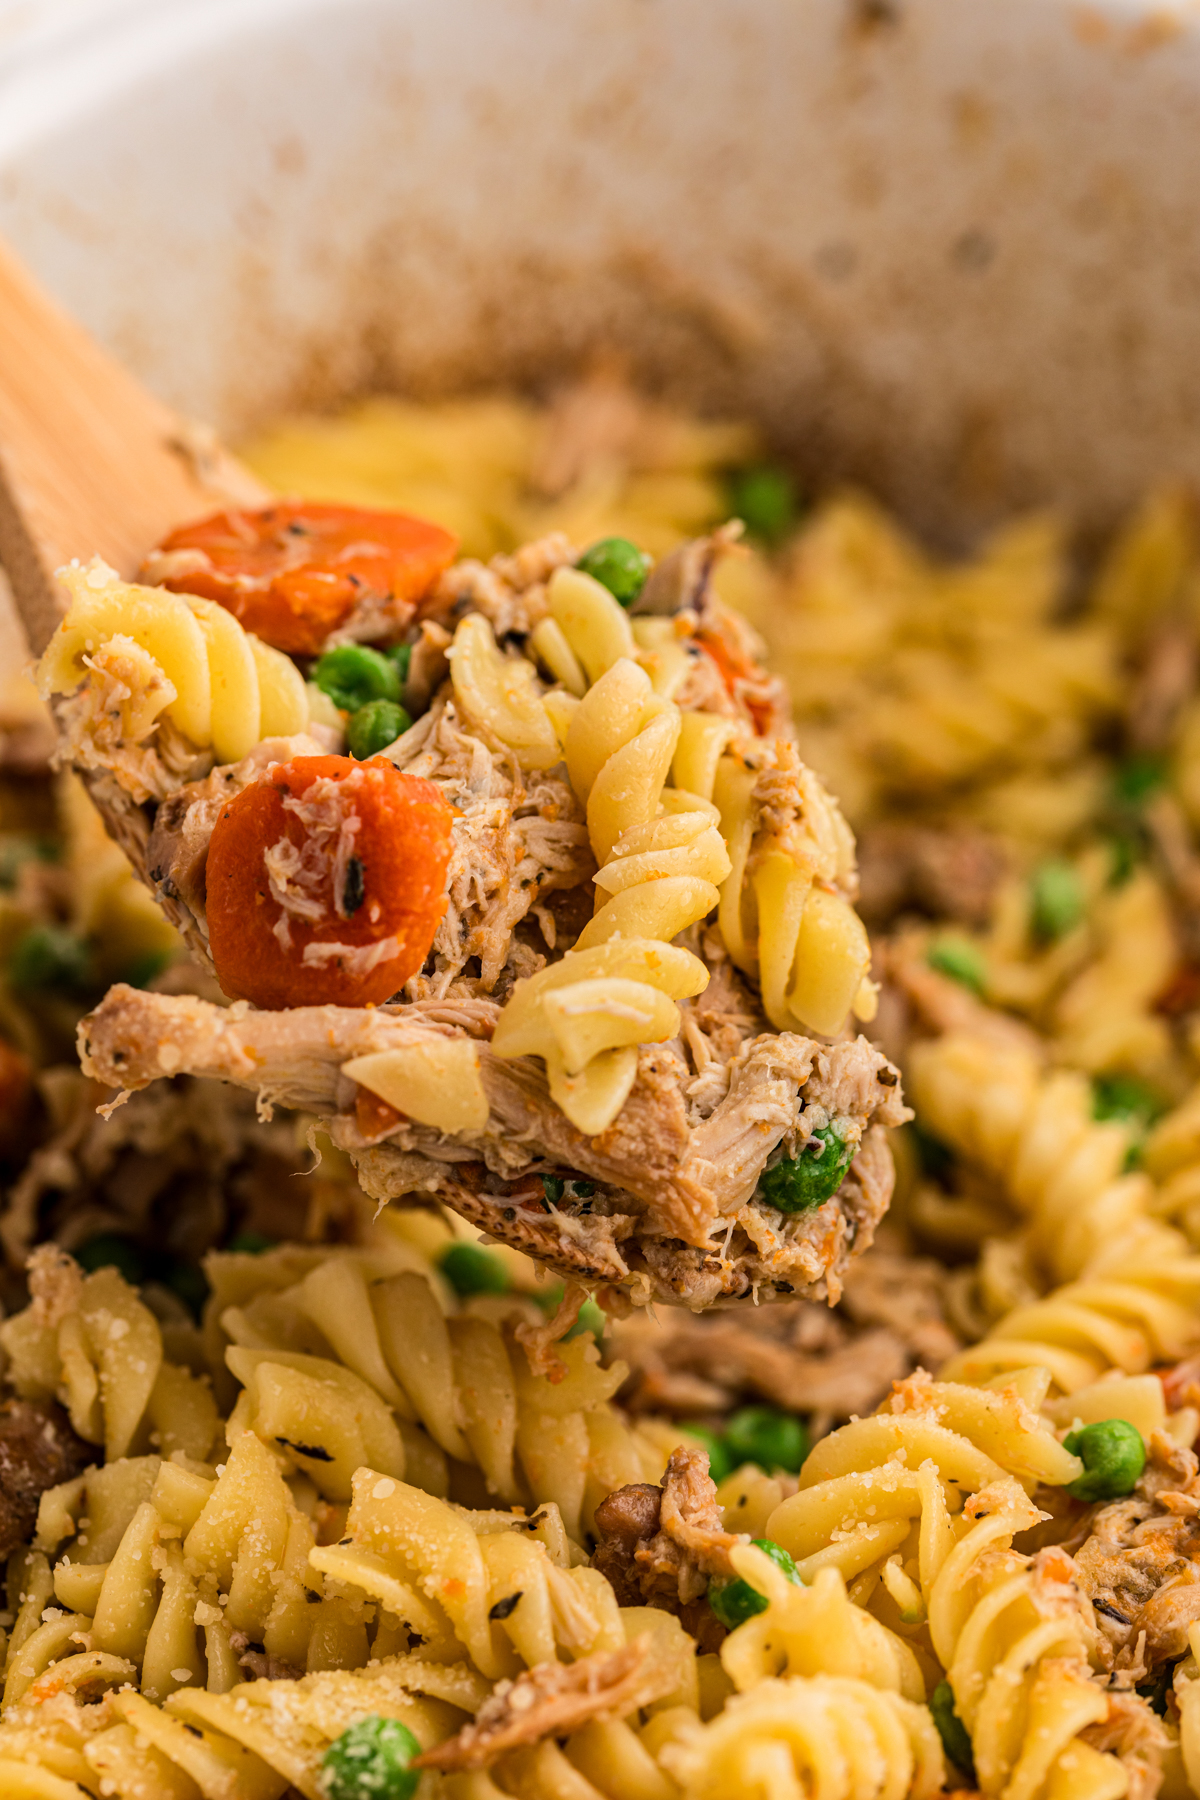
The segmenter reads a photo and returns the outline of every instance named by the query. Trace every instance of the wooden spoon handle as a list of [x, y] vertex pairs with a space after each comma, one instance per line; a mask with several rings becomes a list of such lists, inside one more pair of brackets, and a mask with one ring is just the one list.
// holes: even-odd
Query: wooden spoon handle
[[260, 505], [269, 497], [266, 489], [207, 433], [184, 423], [134, 379], [43, 291], [11, 251], [0, 244], [0, 559], [10, 579], [32, 651], [40, 654], [63, 612], [52, 574], [64, 561], [98, 554], [128, 580], [144, 557], [169, 529], [228, 504]]

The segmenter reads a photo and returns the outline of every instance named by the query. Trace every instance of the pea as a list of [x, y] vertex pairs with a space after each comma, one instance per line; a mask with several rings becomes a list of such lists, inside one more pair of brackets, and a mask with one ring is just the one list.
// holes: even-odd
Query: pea
[[729, 480], [729, 501], [734, 514], [742, 519], [749, 534], [769, 544], [776, 544], [785, 537], [795, 522], [798, 511], [798, 498], [795, 483], [786, 471], [775, 465], [764, 464], [736, 472]]
[[400, 698], [401, 676], [393, 659], [370, 647], [356, 644], [337, 646], [320, 657], [312, 673], [312, 680], [342, 711], [355, 712], [370, 701], [383, 700], [398, 702]]
[[409, 1765], [421, 1750], [415, 1735], [399, 1721], [370, 1714], [345, 1730], [324, 1754], [319, 1784], [327, 1800], [409, 1800], [419, 1786], [420, 1774]]
[[483, 1246], [463, 1240], [451, 1244], [442, 1254], [439, 1260], [442, 1272], [460, 1297], [484, 1293], [506, 1293], [510, 1286], [509, 1278], [500, 1260]]
[[972, 1786], [975, 1781], [973, 1749], [969, 1735], [957, 1713], [953, 1691], [948, 1680], [942, 1679], [929, 1698], [929, 1708], [941, 1738], [946, 1757]]
[[22, 867], [31, 861], [56, 862], [59, 857], [59, 848], [53, 841], [23, 833], [7, 834], [0, 843], [0, 889], [10, 891], [17, 885]]
[[168, 966], [172, 959], [170, 950], [151, 950], [134, 959], [121, 974], [120, 979], [132, 987], [145, 988]]
[[630, 607], [640, 594], [651, 566], [651, 559], [636, 545], [623, 537], [609, 537], [592, 544], [580, 557], [577, 565], [580, 570], [599, 582], [625, 607]]
[[1164, 760], [1156, 755], [1140, 754], [1128, 758], [1115, 769], [1113, 780], [1113, 792], [1117, 803], [1135, 807], [1139, 806], [1166, 781], [1167, 772]]
[[582, 1306], [575, 1324], [565, 1336], [568, 1341], [589, 1332], [598, 1339], [602, 1338], [607, 1324], [607, 1318], [601, 1307], [594, 1300], [588, 1299]]
[[[750, 1618], [766, 1610], [768, 1603], [766, 1597], [743, 1578], [736, 1578], [718, 1587], [710, 1587], [708, 1598], [711, 1609], [720, 1622], [732, 1630]], [[793, 1584], [802, 1585], [791, 1556], [771, 1539], [752, 1540], [783, 1572]]]
[[699, 1424], [689, 1424], [680, 1428], [686, 1436], [698, 1441], [708, 1454], [710, 1475], [713, 1481], [718, 1484], [732, 1473], [735, 1465], [721, 1435], [712, 1429]]
[[757, 1193], [770, 1204], [785, 1212], [805, 1211], [821, 1205], [835, 1193], [853, 1157], [854, 1147], [845, 1143], [835, 1123], [815, 1131], [808, 1145], [794, 1158], [785, 1158], [763, 1172], [758, 1185]]
[[1046, 941], [1057, 940], [1081, 922], [1085, 912], [1085, 898], [1081, 877], [1071, 864], [1061, 859], [1051, 859], [1036, 867], [1030, 879], [1033, 928], [1038, 937]]
[[1133, 1425], [1123, 1419], [1115, 1418], [1091, 1424], [1068, 1435], [1063, 1446], [1084, 1461], [1084, 1474], [1066, 1486], [1068, 1492], [1085, 1503], [1114, 1499], [1129, 1494], [1142, 1474], [1146, 1460], [1144, 1443], [1140, 1433]]
[[255, 1230], [246, 1229], [237, 1232], [227, 1245], [228, 1252], [250, 1254], [261, 1254], [275, 1247], [277, 1241]]
[[1115, 1074], [1093, 1077], [1093, 1116], [1099, 1120], [1119, 1119], [1130, 1121], [1144, 1128], [1160, 1116], [1164, 1110], [1162, 1102], [1150, 1088], [1136, 1077]]
[[346, 727], [347, 746], [351, 755], [362, 761], [385, 749], [410, 728], [412, 721], [403, 707], [391, 700], [382, 699], [369, 702], [351, 714]]
[[1109, 888], [1119, 888], [1129, 880], [1138, 863], [1144, 859], [1145, 845], [1137, 835], [1131, 832], [1115, 831], [1109, 835], [1111, 862], [1108, 883]]
[[725, 1444], [736, 1468], [746, 1462], [755, 1463], [765, 1471], [780, 1468], [798, 1474], [808, 1452], [807, 1432], [800, 1420], [793, 1415], [765, 1405], [756, 1405], [741, 1409], [730, 1418], [725, 1429]]
[[175, 1257], [169, 1259], [157, 1277], [182, 1300], [194, 1317], [199, 1319], [211, 1290], [207, 1278], [199, 1265], [184, 1258]]
[[129, 1238], [114, 1232], [104, 1232], [97, 1235], [78, 1247], [73, 1253], [76, 1261], [89, 1273], [105, 1268], [114, 1268], [130, 1285], [137, 1285], [145, 1279], [146, 1268], [144, 1255]]
[[401, 643], [390, 647], [386, 653], [387, 657], [394, 664], [401, 687], [407, 681], [411, 662], [413, 646], [408, 643]]
[[14, 946], [9, 963], [9, 978], [13, 988], [30, 990], [39, 989], [74, 994], [85, 992], [92, 983], [92, 958], [88, 947], [79, 937], [59, 926], [35, 926], [24, 933]]
[[968, 939], [952, 933], [945, 933], [934, 939], [926, 951], [926, 961], [931, 967], [978, 994], [982, 994], [986, 981], [986, 964], [981, 951]]

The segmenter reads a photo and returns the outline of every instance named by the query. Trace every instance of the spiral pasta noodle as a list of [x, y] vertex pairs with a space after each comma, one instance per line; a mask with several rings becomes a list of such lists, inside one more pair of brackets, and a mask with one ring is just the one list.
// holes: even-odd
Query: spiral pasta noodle
[[767, 1555], [751, 1543], [731, 1550], [729, 1559], [736, 1573], [767, 1600], [766, 1608], [734, 1629], [720, 1647], [721, 1664], [737, 1692], [746, 1693], [766, 1679], [827, 1674], [868, 1681], [872, 1686], [920, 1702], [926, 1697], [923, 1673], [910, 1645], [849, 1599], [844, 1578], [836, 1567], [819, 1566], [809, 1583], [792, 1582]]
[[529, 1521], [522, 1512], [468, 1513], [365, 1466], [356, 1473], [345, 1529], [339, 1544], [314, 1551], [311, 1564], [346, 1588], [359, 1590], [422, 1638], [432, 1654], [442, 1659], [466, 1656], [486, 1679], [495, 1680], [540, 1663], [574, 1659], [595, 1650], [621, 1648], [627, 1639], [612, 1588], [601, 1574], [587, 1567], [570, 1567], [569, 1546], [556, 1508], [550, 1505]]
[[[732, 869], [721, 889], [719, 923], [726, 949], [737, 966], [761, 982], [764, 1009], [776, 1030], [813, 1030], [829, 1035], [839, 1030], [851, 1010], [866, 1021], [875, 1015], [875, 993], [866, 977], [871, 955], [864, 928], [846, 897], [854, 878], [853, 840], [838, 809], [812, 772], [801, 765], [790, 746], [778, 746], [779, 767], [757, 771], [732, 756], [721, 756], [714, 772], [714, 793]], [[778, 821], [764, 822], [767, 807], [784, 813]]]
[[[400, 1244], [383, 1253], [278, 1251], [259, 1256], [228, 1254], [209, 1257], [213, 1293], [207, 1312], [208, 1353], [215, 1372], [227, 1365], [243, 1386], [234, 1415], [273, 1442], [289, 1439], [288, 1455], [331, 1501], [346, 1502], [354, 1469], [367, 1464], [446, 1496], [455, 1463], [479, 1468], [489, 1493], [504, 1504], [557, 1504], [568, 1535], [578, 1543], [603, 1495], [628, 1482], [659, 1479], [678, 1432], [625, 1422], [610, 1403], [624, 1376], [624, 1365], [602, 1368], [590, 1339], [578, 1338], [558, 1348], [567, 1373], [557, 1384], [531, 1373], [526, 1355], [481, 1300], [449, 1313], [447, 1295], [419, 1254]], [[316, 1437], [300, 1423], [316, 1406], [321, 1428]], [[508, 1304], [491, 1302], [490, 1310], [503, 1320]]]
[[658, 817], [681, 728], [679, 708], [654, 694], [649, 675], [621, 650], [630, 626], [621, 608], [600, 588], [617, 621], [598, 608], [585, 615], [586, 630], [564, 611], [563, 618], [574, 627], [583, 665], [595, 679], [569, 720], [563, 749], [571, 784], [586, 808], [588, 834], [598, 863], [598, 910], [573, 951], [540, 975], [519, 984], [499, 1021], [492, 1045], [499, 1055], [541, 1054], [553, 1097], [574, 1124], [593, 1135], [606, 1128], [622, 1107], [636, 1077], [638, 1044], [668, 1039], [680, 1030], [676, 999], [703, 990], [708, 971], [692, 953], [664, 945], [717, 905], [716, 879], [728, 873], [728, 859], [709, 806], [701, 799]]
[[1089, 1608], [1072, 1581], [1070, 1560], [1051, 1550], [1034, 1559], [1011, 1550], [1013, 1535], [1036, 1522], [1038, 1513], [1014, 1482], [1002, 1482], [974, 1496], [966, 1508], [967, 1530], [946, 1554], [928, 1589], [929, 1634], [953, 1691], [956, 1711], [970, 1737], [979, 1787], [984, 1795], [1023, 1795], [1035, 1800], [1061, 1795], [1117, 1800], [1128, 1792], [1130, 1778], [1120, 1759], [1081, 1740], [1082, 1731], [1107, 1719], [1108, 1699], [1089, 1669]]
[[105, 767], [105, 744], [110, 745], [109, 765], [124, 755], [126, 771], [141, 774], [142, 798], [165, 795], [161, 761], [156, 775], [152, 739], [164, 718], [194, 754], [209, 748], [218, 763], [240, 762], [262, 738], [293, 735], [307, 729], [310, 707], [304, 681], [292, 660], [245, 631], [232, 614], [212, 601], [124, 583], [98, 558], [85, 568], [73, 563], [59, 573], [72, 602], [39, 664], [38, 681], [44, 699], [92, 691], [99, 715], [90, 729], [71, 731], [75, 761], [86, 755], [88, 766]]
[[1016, 1388], [992, 1391], [915, 1376], [895, 1389], [890, 1405], [870, 1417], [854, 1421], [820, 1440], [804, 1464], [798, 1492], [783, 1500], [767, 1520], [767, 1534], [790, 1553], [803, 1579], [813, 1580], [821, 1569], [834, 1568], [851, 1584], [866, 1575], [868, 1582], [854, 1589], [863, 1598], [878, 1580], [904, 1604], [911, 1594], [909, 1566], [924, 1593], [954, 1534], [950, 1523], [969, 1495], [999, 1481], [1014, 1480], [1031, 1490], [1040, 1482], [1060, 1487], [1080, 1476], [1083, 1464], [1060, 1444], [1049, 1426]]
[[993, 1178], [1026, 1221], [1022, 1239], [1058, 1285], [1046, 1297], [1008, 1308], [981, 1343], [964, 1350], [943, 1372], [949, 1379], [978, 1380], [1034, 1365], [1047, 1368], [1061, 1394], [1077, 1395], [1113, 1369], [1131, 1377], [1144, 1374], [1154, 1362], [1176, 1361], [1200, 1340], [1195, 1300], [1200, 1290], [1200, 1259], [1187, 1254], [1186, 1239], [1153, 1216], [1153, 1189], [1145, 1173], [1122, 1174], [1130, 1138], [1125, 1125], [1092, 1118], [1089, 1084], [1079, 1073], [1044, 1071], [1031, 1053], [962, 1036], [949, 1036], [914, 1049], [910, 1073], [923, 1118], [946, 1143]]
[[222, 1467], [146, 1457], [88, 1474], [71, 1484], [39, 1531], [41, 1561], [22, 1575], [36, 1602], [47, 1583], [59, 1607], [68, 1608], [27, 1632], [29, 1602], [22, 1608], [10, 1643], [4, 1690], [5, 1710], [17, 1702], [80, 1641], [131, 1669], [146, 1697], [159, 1701], [198, 1678], [219, 1692], [241, 1679], [236, 1642], [258, 1644], [266, 1656], [303, 1670], [315, 1643], [326, 1657], [337, 1639], [342, 1657], [352, 1660], [361, 1646], [354, 1611], [339, 1599], [323, 1600], [320, 1579], [309, 1578], [307, 1561], [316, 1541], [314, 1524], [298, 1508], [269, 1449], [250, 1432], [238, 1434]]
[[809, 1678], [768, 1679], [732, 1699], [708, 1725], [696, 1724], [661, 1753], [664, 1766], [680, 1783], [685, 1800], [723, 1800], [731, 1794], [770, 1795], [772, 1800], [805, 1800], [815, 1793], [828, 1800], [931, 1800], [942, 1788], [945, 1770], [941, 1744], [928, 1709], [851, 1677], [819, 1676]]
[[9, 1381], [23, 1398], [38, 1400], [61, 1396], [77, 1434], [102, 1447], [110, 1462], [147, 1448], [151, 1432], [166, 1456], [178, 1451], [201, 1460], [207, 1457], [220, 1423], [208, 1385], [181, 1366], [165, 1361], [159, 1322], [114, 1269], [103, 1268], [85, 1277], [70, 1259], [50, 1247], [35, 1254], [33, 1269], [34, 1304], [0, 1325], [0, 1342], [9, 1357]]

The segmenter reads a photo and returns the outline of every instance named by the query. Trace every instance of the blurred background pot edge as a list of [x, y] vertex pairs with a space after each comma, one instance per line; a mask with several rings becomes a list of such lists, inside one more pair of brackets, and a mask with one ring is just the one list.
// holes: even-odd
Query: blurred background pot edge
[[1200, 153], [1200, 8], [1119, 0], [702, 0], [37, 0], [0, 6], [0, 229], [66, 304], [166, 399], [233, 437], [284, 409], [380, 384], [426, 395], [507, 381], [547, 383], [603, 344], [622, 351], [636, 376], [694, 404], [753, 413], [806, 474], [863, 478], [924, 529], [955, 538], [1017, 506], [1055, 500], [1086, 524], [1105, 524], [1159, 479], [1200, 474], [1200, 231], [1193, 194]]

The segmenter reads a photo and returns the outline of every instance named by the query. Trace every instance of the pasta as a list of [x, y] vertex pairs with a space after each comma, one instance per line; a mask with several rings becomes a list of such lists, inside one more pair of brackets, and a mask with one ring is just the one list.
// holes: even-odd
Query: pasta
[[[921, 550], [870, 502], [846, 495], [816, 505], [779, 553], [730, 554], [721, 462], [754, 454], [741, 429], [678, 420], [604, 377], [545, 413], [520, 401], [422, 408], [372, 401], [349, 420], [292, 424], [259, 447], [288, 484], [362, 504], [399, 500], [463, 535], [468, 558], [436, 577], [399, 642], [368, 606], [311, 655], [282, 656], [211, 602], [113, 583], [110, 572], [73, 570], [75, 637], [65, 630], [43, 672], [88, 787], [127, 828], [129, 854], [179, 886], [194, 956], [208, 954], [207, 897], [168, 830], [278, 759], [359, 745], [452, 809], [444, 910], [423, 962], [376, 1007], [219, 1008], [186, 993], [107, 1001], [85, 1027], [90, 1069], [132, 1084], [177, 1069], [239, 1081], [316, 1114], [272, 1129], [320, 1143], [327, 1169], [308, 1184], [306, 1242], [204, 1259], [209, 1294], [196, 1320], [155, 1260], [140, 1288], [72, 1227], [104, 1177], [84, 1133], [57, 1140], [6, 1222], [13, 1255], [65, 1215], [87, 1269], [50, 1249], [35, 1252], [30, 1305], [0, 1322], [13, 1402], [78, 1439], [62, 1478], [44, 1481], [8, 1566], [0, 1789], [45, 1800], [345, 1800], [331, 1773], [346, 1735], [384, 1720], [430, 1754], [419, 1800], [916, 1800], [958, 1787], [990, 1800], [1149, 1800], [1200, 1784], [1199, 1644], [1186, 1613], [1200, 1390], [1195, 971], [1197, 701], [1188, 685], [1198, 562], [1192, 501], [1159, 495], [1125, 528], [1093, 575], [1070, 585], [1062, 526], [1018, 521], [965, 563], [947, 566]], [[892, 1275], [833, 1319], [833, 1350], [801, 1306], [792, 1337], [739, 1315], [684, 1320], [708, 1358], [656, 1365], [547, 1324], [527, 1264], [455, 1236], [433, 1205], [637, 1299], [837, 1294], [842, 1250], [870, 1239], [889, 1189], [874, 1114], [846, 1099], [881, 1085], [902, 1118], [895, 1070], [851, 1032], [852, 1016], [892, 1044], [918, 1109], [902, 1147], [900, 1197], [885, 1230]], [[83, 786], [63, 789], [73, 849], [58, 916], [103, 948], [105, 971], [150, 940], [116, 866], [89, 834]], [[344, 929], [361, 909], [360, 822], [325, 821], [338, 919], [330, 968], [352, 971], [374, 949]], [[350, 1155], [373, 1198], [419, 1197], [371, 1226], [333, 1197], [350, 1176]], [[713, 593], [757, 621], [787, 671], [796, 736], [750, 636]], [[900, 1324], [916, 1248], [945, 1313]], [[28, 1001], [14, 1000], [0, 1022], [39, 1062], [50, 1037]], [[629, 531], [612, 587], [571, 543]], [[359, 712], [333, 698], [324, 656], [379, 685]], [[697, 1168], [728, 1184], [710, 1226], [698, 1227]], [[621, 586], [643, 543], [659, 557], [642, 599]], [[795, 1213], [765, 1199], [821, 1163]], [[146, 1157], [159, 1154], [148, 1111], [123, 1118]], [[1102, 1478], [1089, 1429], [1127, 1454]], [[587, 421], [625, 409], [620, 449]], [[187, 1254], [230, 1237], [231, 1206]], [[853, 835], [866, 826], [862, 912]], [[817, 1440], [810, 1449], [791, 1410], [801, 1403]]]
[[[846, 1209], [881, 1210], [887, 1184], [882, 1127], [903, 1109], [887, 1081], [849, 1084], [852, 1109], [806, 1109], [800, 1089], [828, 1074], [806, 1045], [874, 1012], [866, 934], [854, 911], [854, 842], [830, 797], [796, 756], [780, 686], [760, 668], [755, 636], [716, 603], [712, 572], [736, 547], [738, 527], [728, 526], [658, 561], [620, 538], [577, 549], [559, 532], [484, 565], [459, 561], [444, 529], [401, 516], [282, 501], [188, 526], [147, 557], [143, 573], [177, 591], [193, 580], [210, 599], [128, 586], [79, 570], [74, 608], [42, 663], [67, 755], [91, 779], [94, 800], [193, 953], [231, 997], [281, 1017], [274, 1043], [230, 1074], [256, 1073], [261, 1103], [313, 1107], [381, 1199], [425, 1191], [575, 1277], [619, 1285], [636, 1298], [816, 1286], [862, 1235]], [[713, 1063], [738, 1052], [729, 1032], [713, 1052], [698, 1001], [726, 954], [707, 924], [735, 879], [715, 792], [726, 759], [754, 771], [747, 856], [738, 874], [747, 993], [735, 1002], [759, 1061], [727, 1082], [727, 1112], [742, 1115], [752, 1086], [772, 1082], [770, 1130], [739, 1133], [747, 1153], [730, 1182], [694, 1135], [715, 1136]], [[171, 995], [117, 1000], [142, 1041], [161, 1045], [152, 1079], [193, 1070], [203, 1032], [167, 1049], [183, 1018]], [[305, 706], [285, 734], [263, 738], [258, 696], [267, 693], [243, 616], [280, 651]], [[80, 648], [128, 606], [129, 703], [105, 699]], [[829, 1164], [838, 1181], [797, 1205], [775, 1163], [799, 1164], [814, 1142], [810, 1124], [846, 1149]], [[530, 1179], [573, 1186], [586, 1172], [594, 1204], [559, 1231], [529, 1216]], [[306, 1007], [340, 1009], [313, 1066], [290, 1054]], [[134, 1076], [123, 1044], [109, 1065], [103, 1007], [87, 1028], [89, 1069]], [[838, 1196], [839, 1222], [823, 1236], [772, 1217]], [[642, 1113], [663, 1149], [629, 1164]], [[215, 1008], [208, 1021], [227, 1052], [233, 1045]], [[825, 1139], [794, 1176], [805, 1189]]]
[[783, 1500], [767, 1521], [767, 1534], [792, 1556], [803, 1579], [813, 1579], [821, 1569], [834, 1568], [849, 1582], [869, 1576], [855, 1591], [865, 1597], [880, 1579], [887, 1592], [906, 1596], [911, 1579], [926, 1593], [954, 1535], [948, 1522], [971, 1494], [1013, 1477], [1031, 1489], [1039, 1482], [1061, 1486], [1079, 1477], [1083, 1466], [1061, 1443], [1015, 1386], [997, 1393], [951, 1382], [930, 1382], [927, 1377], [898, 1385], [889, 1409], [841, 1428], [820, 1442], [803, 1466], [798, 1492]]
[[956, 1709], [970, 1737], [979, 1787], [985, 1795], [1005, 1793], [1097, 1795], [1113, 1800], [1129, 1792], [1129, 1775], [1119, 1758], [1097, 1751], [1080, 1737], [1084, 1729], [1107, 1719], [1108, 1703], [1102, 1685], [1090, 1676], [1087, 1609], [1070, 1586], [1070, 1564], [1058, 1567], [1051, 1552], [1040, 1563], [1010, 1551], [1013, 1534], [1035, 1521], [1036, 1513], [1015, 1485], [1008, 1483], [979, 1493], [969, 1505], [970, 1527], [948, 1553], [928, 1591], [930, 1637], [953, 1690]]
[[662, 1753], [665, 1766], [681, 1783], [686, 1800], [717, 1800], [732, 1792], [800, 1800], [815, 1792], [834, 1800], [928, 1800], [942, 1789], [944, 1768], [941, 1745], [926, 1709], [861, 1681], [830, 1676], [788, 1680], [768, 1679], [736, 1698], [708, 1725], [697, 1725]]
[[[78, 735], [83, 767], [123, 772], [140, 798], [163, 797], [171, 788], [171, 760], [209, 749], [217, 763], [241, 762], [262, 738], [294, 736], [309, 726], [309, 704], [303, 680], [290, 659], [244, 631], [231, 614], [212, 601], [129, 585], [97, 559], [85, 569], [74, 564], [61, 574], [72, 604], [39, 666], [42, 697], [83, 695], [75, 704], [95, 707], [95, 724]], [[152, 741], [161, 718], [177, 732], [178, 740]]]

